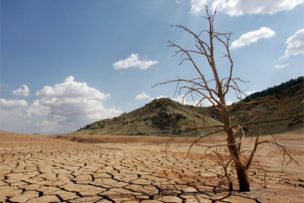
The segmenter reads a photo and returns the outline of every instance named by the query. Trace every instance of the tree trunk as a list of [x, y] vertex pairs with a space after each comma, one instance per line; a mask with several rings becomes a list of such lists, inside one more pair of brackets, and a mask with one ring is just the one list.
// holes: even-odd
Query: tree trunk
[[241, 160], [239, 155], [238, 146], [235, 141], [235, 137], [233, 131], [229, 129], [227, 132], [226, 130], [226, 132], [228, 136], [227, 138], [228, 146], [229, 151], [235, 165], [235, 169], [237, 173], [237, 176], [239, 184], [239, 191], [241, 192], [245, 192], [250, 191], [250, 185], [247, 173], [247, 171]]
[[239, 187], [239, 191], [241, 192], [245, 192], [250, 191], [250, 186], [248, 177], [247, 172], [247, 171], [244, 166], [237, 166], [236, 164], [237, 178], [238, 176]]

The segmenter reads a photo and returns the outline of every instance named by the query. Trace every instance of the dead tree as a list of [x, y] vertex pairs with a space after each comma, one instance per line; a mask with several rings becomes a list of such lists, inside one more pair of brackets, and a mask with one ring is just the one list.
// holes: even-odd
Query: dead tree
[[[170, 41], [168, 46], [176, 49], [175, 55], [179, 55], [181, 58], [180, 65], [185, 62], [189, 62], [196, 72], [198, 77], [191, 79], [179, 78], [157, 84], [176, 83], [176, 90], [180, 95], [182, 91], [184, 97], [191, 96], [200, 98], [198, 104], [206, 100], [214, 106], [220, 114], [224, 125], [216, 127], [215, 134], [221, 131], [225, 132], [227, 142], [222, 145], [227, 146], [230, 156], [230, 160], [225, 163], [221, 155], [216, 153], [224, 170], [226, 178], [229, 183], [230, 190], [232, 190], [232, 184], [226, 168], [231, 164], [233, 164], [239, 185], [239, 191], [250, 191], [250, 185], [249, 178], [247, 173], [258, 146], [265, 143], [272, 143], [281, 148], [288, 157], [293, 160], [285, 148], [274, 140], [270, 141], [259, 141], [259, 136], [257, 136], [253, 149], [248, 158], [244, 161], [242, 156], [241, 145], [246, 133], [241, 125], [232, 121], [232, 117], [231, 110], [226, 101], [226, 95], [231, 91], [235, 91], [237, 95], [244, 94], [238, 84], [243, 81], [239, 78], [233, 76], [233, 69], [234, 65], [230, 50], [231, 32], [217, 32], [214, 27], [214, 23], [216, 11], [212, 12], [206, 6], [206, 15], [202, 17], [207, 21], [208, 27], [200, 32], [196, 33], [187, 27], [182, 25], [173, 26], [181, 29], [190, 35], [193, 39], [195, 43], [195, 47], [189, 49]], [[221, 67], [228, 74], [225, 76], [220, 75], [217, 61], [219, 56], [217, 56], [219, 47], [223, 48], [223, 54], [222, 58], [226, 59], [225, 67]], [[202, 67], [199, 62], [198, 59], [207, 61], [206, 67]], [[189, 149], [195, 144], [206, 135], [203, 135], [192, 143]], [[208, 149], [214, 146], [206, 146]], [[211, 77], [207, 78], [208, 72]]]

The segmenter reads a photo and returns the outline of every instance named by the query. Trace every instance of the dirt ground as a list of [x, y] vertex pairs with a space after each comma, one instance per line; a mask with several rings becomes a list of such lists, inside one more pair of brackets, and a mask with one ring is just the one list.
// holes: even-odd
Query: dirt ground
[[[240, 193], [236, 191], [229, 193], [225, 184], [219, 185], [219, 175], [222, 169], [217, 163], [215, 156], [209, 153], [205, 154], [206, 148], [199, 146], [194, 147], [187, 157], [187, 151], [193, 138], [186, 139], [182, 137], [172, 139], [167, 137], [119, 136], [69, 136], [65, 138], [34, 135], [22, 135], [0, 132], [0, 202], [26, 202], [30, 203], [45, 202], [139, 202], [147, 203], [170, 202], [282, 202], [304, 202], [304, 138], [303, 129], [293, 132], [275, 135], [280, 144], [286, 145], [299, 164], [291, 163], [281, 169], [282, 158], [280, 150], [270, 145], [265, 145], [259, 150], [255, 160], [264, 167], [262, 171], [255, 162], [249, 172], [251, 183], [251, 191], [246, 193]], [[223, 142], [221, 135], [206, 139], [201, 142], [211, 144]], [[251, 138], [242, 145], [249, 149], [255, 138]], [[271, 136], [264, 136], [263, 139], [271, 139]], [[219, 152], [225, 150], [218, 147]], [[234, 180], [236, 190], [238, 184]], [[264, 171], [268, 171], [265, 177]]]

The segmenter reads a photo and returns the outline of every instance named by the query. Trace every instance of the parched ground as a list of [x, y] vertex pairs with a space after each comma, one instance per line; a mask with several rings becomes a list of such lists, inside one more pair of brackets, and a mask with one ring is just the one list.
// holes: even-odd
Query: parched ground
[[[255, 159], [262, 165], [264, 170], [259, 169], [256, 162], [249, 172], [252, 185], [252, 192], [242, 193], [235, 192], [229, 193], [224, 185], [218, 185], [221, 168], [212, 154], [204, 154], [206, 148], [195, 146], [188, 157], [186, 152], [192, 140], [183, 138], [170, 139], [162, 137], [141, 137], [81, 136], [75, 137], [71, 136], [66, 139], [52, 137], [28, 135], [22, 135], [0, 132], [0, 202], [26, 202], [30, 203], [45, 202], [139, 202], [147, 203], [168, 202], [282, 202], [304, 202], [304, 138], [303, 131], [288, 133], [275, 136], [279, 142], [287, 146], [299, 165], [292, 163], [281, 170], [282, 157], [279, 150], [266, 144]], [[215, 137], [211, 140], [207, 138], [203, 143], [220, 143], [220, 137]], [[243, 144], [248, 146], [254, 141], [252, 139]], [[165, 150], [169, 139], [169, 150]], [[264, 171], [268, 171], [265, 177]], [[262, 139], [270, 138], [266, 136]]]

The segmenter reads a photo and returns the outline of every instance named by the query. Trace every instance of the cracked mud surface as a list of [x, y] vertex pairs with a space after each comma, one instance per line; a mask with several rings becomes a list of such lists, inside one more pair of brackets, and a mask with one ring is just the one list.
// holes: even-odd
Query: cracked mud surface
[[252, 191], [247, 193], [227, 192], [227, 187], [217, 187], [218, 181], [217, 173], [222, 169], [214, 163], [214, 157], [207, 155], [202, 155], [204, 151], [197, 146], [187, 158], [186, 152], [190, 142], [186, 145], [179, 144], [182, 138], [172, 141], [168, 153], [164, 152], [167, 138], [153, 137], [125, 137], [121, 138], [105, 137], [101, 138], [91, 137], [90, 143], [85, 143], [87, 136], [83, 137], [82, 143], [61, 139], [39, 136], [28, 136], [11, 134], [0, 132], [0, 202], [27, 202], [31, 203], [44, 202], [138, 202], [148, 203], [169, 202], [304, 202], [304, 175], [303, 171], [304, 161], [304, 136], [298, 133], [281, 135], [277, 138], [281, 143], [287, 145], [300, 165], [291, 164], [285, 167], [283, 173], [280, 169], [281, 157], [277, 155], [278, 151], [268, 146], [262, 149], [257, 158], [268, 172], [267, 180], [267, 188], [263, 188], [264, 174], [253, 165], [250, 174]]

